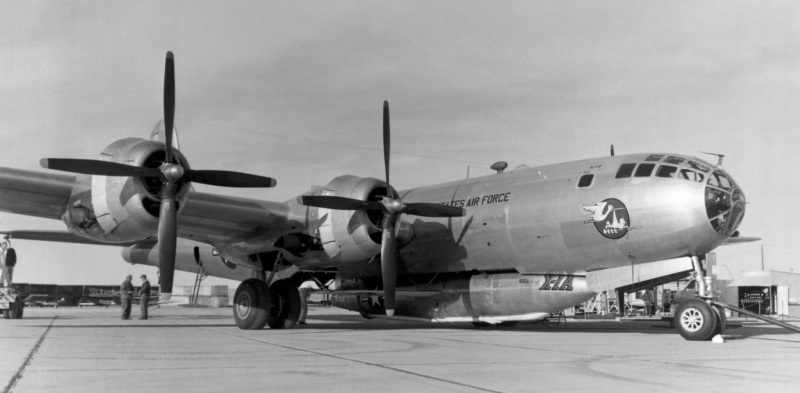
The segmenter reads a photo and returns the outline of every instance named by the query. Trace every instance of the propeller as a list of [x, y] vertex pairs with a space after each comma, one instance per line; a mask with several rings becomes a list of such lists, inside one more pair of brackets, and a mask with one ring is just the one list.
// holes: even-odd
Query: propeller
[[173, 284], [177, 236], [177, 194], [181, 183], [191, 182], [226, 187], [274, 187], [276, 183], [275, 179], [262, 176], [230, 171], [210, 170], [193, 170], [182, 166], [177, 160], [172, 143], [175, 107], [175, 82], [174, 59], [172, 52], [167, 52], [165, 68], [164, 89], [164, 131], [166, 155], [165, 161], [157, 168], [147, 168], [99, 160], [59, 158], [46, 158], [39, 161], [43, 168], [83, 174], [105, 176], [143, 177], [159, 178], [162, 182], [158, 232], [159, 256], [159, 268], [161, 300], [166, 301], [171, 297]]
[[386, 315], [394, 316], [395, 306], [396, 282], [397, 273], [396, 260], [397, 249], [395, 229], [396, 222], [401, 214], [408, 214], [427, 217], [460, 217], [465, 215], [466, 211], [462, 208], [448, 206], [432, 203], [404, 203], [396, 194], [389, 182], [390, 176], [390, 136], [389, 104], [385, 100], [383, 114], [383, 140], [386, 186], [388, 195], [383, 197], [381, 201], [365, 201], [346, 197], [328, 196], [298, 196], [297, 201], [303, 205], [338, 210], [383, 211], [383, 216], [382, 220], [381, 265]]

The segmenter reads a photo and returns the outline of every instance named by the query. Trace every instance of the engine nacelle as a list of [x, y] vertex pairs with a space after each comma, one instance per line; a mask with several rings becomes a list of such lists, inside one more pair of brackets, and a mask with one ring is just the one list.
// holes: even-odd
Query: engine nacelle
[[[361, 211], [335, 210], [323, 208], [309, 208], [317, 209], [316, 213], [320, 223], [317, 229], [312, 228], [312, 232], [318, 237], [328, 259], [336, 263], [344, 263], [362, 261], [373, 257], [380, 253], [382, 229], [380, 227], [383, 213], [379, 211]], [[335, 178], [327, 185], [315, 192], [314, 195], [337, 196], [363, 200], [380, 201], [382, 197], [388, 195], [386, 183], [380, 180], [372, 178], [363, 178], [350, 175], [346, 175]], [[413, 236], [413, 227], [408, 223], [398, 219], [396, 229], [398, 245], [402, 246], [410, 241]]]
[[[62, 219], [72, 232], [90, 239], [107, 242], [125, 242], [145, 239], [154, 236], [157, 230], [162, 182], [160, 178], [142, 178], [107, 176], [78, 176], [66, 210], [62, 215]], [[165, 159], [165, 147], [163, 143], [137, 138], [129, 138], [116, 141], [107, 147], [101, 154], [100, 159], [123, 164], [143, 167], [158, 168]], [[183, 206], [190, 188], [188, 183], [179, 184], [177, 199], [179, 209]], [[175, 157], [183, 167], [188, 168], [188, 164], [184, 156], [175, 150]]]

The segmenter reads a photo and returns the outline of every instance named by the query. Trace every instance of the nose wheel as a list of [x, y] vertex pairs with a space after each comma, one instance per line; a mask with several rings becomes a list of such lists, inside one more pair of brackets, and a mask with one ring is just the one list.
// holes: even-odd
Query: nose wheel
[[697, 256], [691, 256], [694, 267], [693, 278], [697, 281], [698, 298], [685, 301], [677, 305], [674, 315], [673, 324], [681, 336], [690, 341], [706, 341], [723, 332], [728, 322], [723, 309], [718, 306], [710, 304], [712, 291], [711, 280], [705, 274], [702, 264]]
[[680, 304], [677, 308], [674, 315], [674, 325], [681, 336], [690, 341], [704, 341], [709, 340], [715, 335], [721, 333], [720, 322], [721, 318], [717, 311], [705, 302], [699, 299], [690, 299]]

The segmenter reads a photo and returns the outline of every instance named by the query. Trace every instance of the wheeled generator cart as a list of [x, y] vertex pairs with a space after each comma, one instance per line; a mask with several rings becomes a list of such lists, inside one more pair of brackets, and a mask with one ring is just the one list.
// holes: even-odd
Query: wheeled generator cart
[[3, 317], [5, 319], [21, 319], [23, 315], [24, 303], [23, 298], [18, 294], [14, 288], [6, 287], [0, 287], [0, 311], [2, 311]]

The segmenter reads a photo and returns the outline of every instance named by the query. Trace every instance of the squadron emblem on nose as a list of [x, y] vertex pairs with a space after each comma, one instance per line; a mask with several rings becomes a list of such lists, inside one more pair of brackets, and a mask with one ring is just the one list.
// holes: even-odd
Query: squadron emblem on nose
[[597, 202], [592, 205], [582, 207], [584, 211], [591, 213], [590, 220], [586, 223], [593, 223], [600, 234], [609, 239], [617, 239], [621, 238], [627, 234], [630, 228], [630, 218], [626, 206], [620, 201], [612, 197], [601, 202]]

